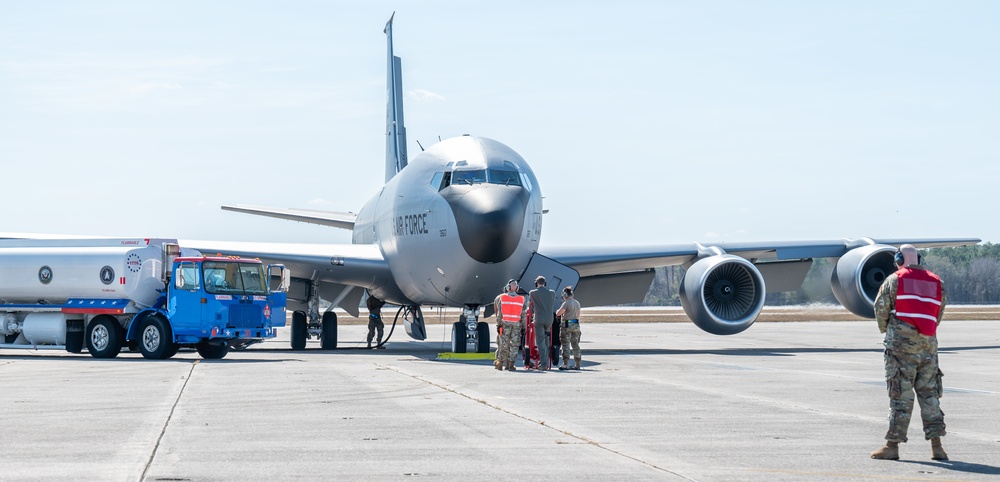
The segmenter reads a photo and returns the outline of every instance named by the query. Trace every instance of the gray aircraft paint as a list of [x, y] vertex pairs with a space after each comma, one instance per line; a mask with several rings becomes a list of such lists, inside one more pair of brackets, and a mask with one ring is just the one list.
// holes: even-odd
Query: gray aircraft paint
[[[473, 308], [489, 305], [508, 279], [520, 279], [527, 286], [538, 273], [551, 278], [551, 289], [579, 282], [577, 297], [585, 307], [591, 298], [609, 304], [641, 301], [651, 278], [651, 268], [681, 264], [699, 271], [719, 265], [736, 266], [754, 276], [758, 262], [782, 261], [803, 263], [794, 270], [774, 264], [759, 272], [777, 281], [774, 286], [798, 286], [812, 258], [843, 257], [856, 265], [843, 267], [842, 287], [848, 308], [863, 316], [871, 301], [854, 292], [852, 282], [878, 260], [892, 246], [908, 243], [922, 248], [977, 244], [977, 238], [853, 239], [702, 244], [687, 243], [637, 247], [541, 247], [542, 197], [540, 185], [527, 162], [510, 147], [486, 137], [465, 136], [444, 140], [407, 162], [402, 111], [400, 61], [392, 52], [391, 18], [384, 31], [387, 36], [386, 184], [357, 214], [244, 206], [223, 206], [228, 210], [352, 229], [352, 245], [323, 245], [182, 241], [184, 245], [204, 251], [255, 257], [288, 265], [295, 277], [318, 286], [320, 292], [339, 293], [342, 308], [357, 313], [357, 297], [346, 295], [359, 287], [388, 302], [409, 306], [440, 305]], [[523, 187], [484, 183], [440, 188], [431, 185], [437, 173], [456, 170], [485, 169], [513, 165], [523, 176]], [[700, 327], [716, 334], [737, 334], [756, 320], [756, 312], [735, 320], [716, 320], [714, 313], [705, 314], [705, 291], [695, 286], [688, 301], [699, 306], [688, 313]], [[722, 261], [728, 254], [751, 262]], [[760, 291], [766, 283], [760, 278]]]

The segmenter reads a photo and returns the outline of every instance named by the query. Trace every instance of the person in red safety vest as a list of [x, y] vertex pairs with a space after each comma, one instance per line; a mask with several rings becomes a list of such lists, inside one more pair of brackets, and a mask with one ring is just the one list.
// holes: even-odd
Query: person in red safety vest
[[500, 370], [505, 368], [509, 371], [516, 371], [514, 364], [520, 347], [521, 326], [524, 322], [525, 310], [525, 298], [517, 293], [518, 285], [516, 281], [512, 279], [507, 283], [507, 292], [501, 295], [499, 299], [500, 305], [500, 336], [496, 356], [497, 360], [502, 360], [502, 364], [494, 364]]
[[885, 334], [884, 345], [885, 374], [890, 402], [889, 429], [885, 436], [886, 444], [870, 454], [873, 459], [895, 460], [899, 458], [898, 444], [907, 442], [907, 432], [912, 412], [915, 395], [919, 404], [925, 438], [931, 441], [932, 460], [949, 460], [939, 439], [946, 434], [944, 418], [939, 401], [943, 391], [942, 374], [939, 368], [936, 333], [941, 320], [946, 302], [945, 290], [939, 277], [921, 265], [921, 259], [915, 247], [905, 243], [896, 251], [895, 262], [899, 269], [882, 283], [874, 304], [876, 317], [880, 331]]

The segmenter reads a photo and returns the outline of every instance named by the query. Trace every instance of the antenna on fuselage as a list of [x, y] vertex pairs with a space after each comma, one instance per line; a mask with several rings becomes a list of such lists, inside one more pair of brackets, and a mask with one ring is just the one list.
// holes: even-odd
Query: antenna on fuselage
[[384, 32], [387, 37], [387, 91], [386, 150], [385, 181], [387, 182], [407, 165], [406, 139], [404, 122], [401, 74], [401, 59], [393, 54], [392, 25], [395, 12], [394, 11], [385, 27]]
[[425, 150], [423, 146], [422, 145], [419, 140], [416, 140], [416, 142], [418, 145], [418, 146], [422, 152]]

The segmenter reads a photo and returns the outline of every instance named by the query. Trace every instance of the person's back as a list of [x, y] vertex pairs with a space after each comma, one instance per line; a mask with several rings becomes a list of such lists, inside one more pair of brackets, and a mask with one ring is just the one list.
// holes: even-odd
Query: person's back
[[551, 325], [554, 313], [555, 296], [555, 292], [543, 285], [533, 290], [529, 294], [529, 298], [533, 315], [533, 320]]
[[904, 244], [898, 249], [895, 262], [900, 268], [883, 282], [875, 299], [874, 308], [879, 330], [884, 333], [884, 365], [890, 403], [889, 428], [885, 436], [886, 445], [871, 453], [871, 458], [894, 460], [899, 459], [899, 443], [905, 443], [915, 400], [919, 403], [924, 435], [931, 442], [932, 460], [947, 460], [947, 455], [943, 449], [940, 438], [947, 432], [939, 400], [943, 388], [938, 361], [936, 332], [942, 318], [946, 297], [940, 278], [920, 265], [920, 259], [915, 247]]
[[529, 310], [532, 314], [535, 331], [534, 335], [541, 364], [540, 369], [546, 369], [549, 362], [549, 335], [554, 319], [555, 292], [547, 287], [545, 277], [539, 276], [536, 280], [536, 288], [529, 293]]

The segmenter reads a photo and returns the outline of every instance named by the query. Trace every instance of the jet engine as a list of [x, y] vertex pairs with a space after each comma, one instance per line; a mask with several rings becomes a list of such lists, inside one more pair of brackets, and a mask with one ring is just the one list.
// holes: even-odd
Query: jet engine
[[725, 254], [720, 254], [701, 259], [688, 268], [681, 283], [679, 294], [682, 305], [688, 317], [700, 328], [710, 333], [721, 335], [735, 334], [743, 331], [753, 324], [763, 307], [765, 296], [765, 286], [763, 276], [752, 263], [741, 257]]
[[832, 274], [831, 283], [833, 292], [839, 303], [856, 315], [867, 318], [874, 318], [874, 302], [881, 284], [886, 278], [897, 270], [894, 261], [895, 247], [875, 244], [850, 250], [838, 260]]

